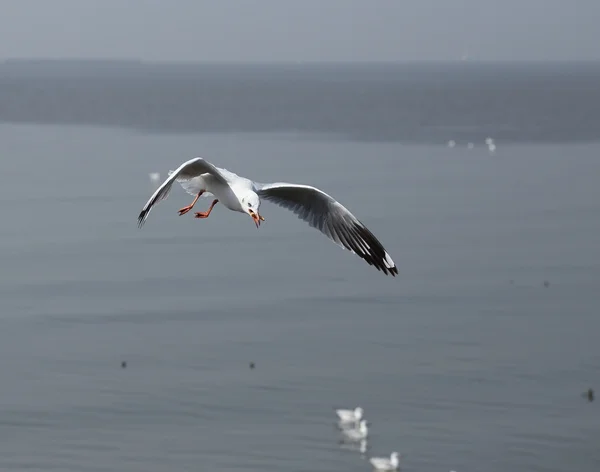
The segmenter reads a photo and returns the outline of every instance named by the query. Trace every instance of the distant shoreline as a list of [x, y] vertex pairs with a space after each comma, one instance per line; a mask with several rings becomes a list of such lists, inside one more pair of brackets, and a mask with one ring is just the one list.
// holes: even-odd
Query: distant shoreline
[[320, 66], [397, 66], [430, 65], [434, 66], [449, 65], [459, 65], [466, 66], [473, 65], [506, 66], [516, 65], [525, 66], [586, 65], [595, 65], [600, 66], [600, 60], [507, 60], [492, 61], [480, 59], [456, 60], [419, 60], [397, 61], [307, 61], [303, 60], [271, 61], [173, 61], [164, 60], [155, 61], [132, 58], [25, 58], [16, 57], [0, 59], [0, 66], [45, 65], [63, 65], [67, 66], [78, 65], [92, 65], [96, 66], [107, 65], [154, 66], [246, 66], [254, 67], [267, 66], [288, 66], [293, 65]]
[[155, 63], [132, 59], [11, 59], [0, 63], [0, 123], [85, 124], [172, 133], [255, 132], [323, 133], [365, 142], [446, 143], [452, 139], [459, 145], [482, 142], [490, 135], [503, 146], [509, 143], [600, 141], [600, 62], [503, 63], [470, 61], [394, 63]]

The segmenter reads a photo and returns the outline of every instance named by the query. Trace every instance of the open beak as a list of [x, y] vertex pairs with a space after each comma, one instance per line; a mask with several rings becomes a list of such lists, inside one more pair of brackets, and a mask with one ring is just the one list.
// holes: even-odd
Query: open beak
[[250, 210], [250, 214], [253, 219], [255, 223], [257, 228], [260, 226], [261, 222], [261, 221], [265, 221], [265, 220], [261, 215], [254, 212], [255, 211]]

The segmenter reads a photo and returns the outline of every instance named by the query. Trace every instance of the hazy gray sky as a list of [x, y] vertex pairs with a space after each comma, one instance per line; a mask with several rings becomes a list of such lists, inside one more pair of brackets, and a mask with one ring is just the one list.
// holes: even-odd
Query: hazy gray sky
[[276, 61], [317, 60], [358, 61], [449, 60], [458, 59], [466, 50], [473, 59], [495, 60], [600, 59], [600, 0], [258, 0], [1, 0], [0, 5], [0, 58], [17, 57], [40, 57], [137, 58], [149, 60], [196, 61]]

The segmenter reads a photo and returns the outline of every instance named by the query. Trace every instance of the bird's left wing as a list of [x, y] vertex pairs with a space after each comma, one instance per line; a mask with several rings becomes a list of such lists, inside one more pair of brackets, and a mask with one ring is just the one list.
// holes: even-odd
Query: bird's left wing
[[170, 192], [173, 183], [176, 179], [183, 180], [191, 179], [204, 174], [209, 174], [222, 183], [227, 184], [226, 180], [219, 170], [212, 164], [200, 157], [196, 157], [185, 162], [174, 171], [170, 173], [168, 177], [154, 193], [144, 206], [138, 217], [138, 226], [141, 228], [144, 224], [153, 206], [162, 200], [166, 199]]
[[279, 183], [263, 184], [255, 183], [256, 192], [260, 198], [273, 202], [291, 211], [310, 225], [320, 231], [337, 244], [355, 254], [385, 274], [394, 276], [399, 273], [393, 260], [372, 232], [347, 209], [333, 198], [324, 192], [314, 187], [305, 185], [285, 183]]

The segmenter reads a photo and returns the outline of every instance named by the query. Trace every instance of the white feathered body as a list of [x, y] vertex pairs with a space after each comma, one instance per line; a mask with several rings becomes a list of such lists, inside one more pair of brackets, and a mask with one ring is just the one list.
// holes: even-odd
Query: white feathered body
[[[175, 179], [182, 187], [185, 191], [191, 195], [196, 196], [200, 191], [204, 191], [201, 197], [213, 197], [229, 209], [235, 211], [243, 212], [240, 202], [236, 195], [237, 191], [242, 191], [254, 188], [251, 180], [241, 177], [236, 174], [225, 169], [221, 168], [215, 166], [227, 181], [229, 185], [224, 185], [220, 182], [212, 175], [207, 173], [191, 178], [183, 178], [179, 177]], [[169, 176], [175, 171], [171, 170]]]

